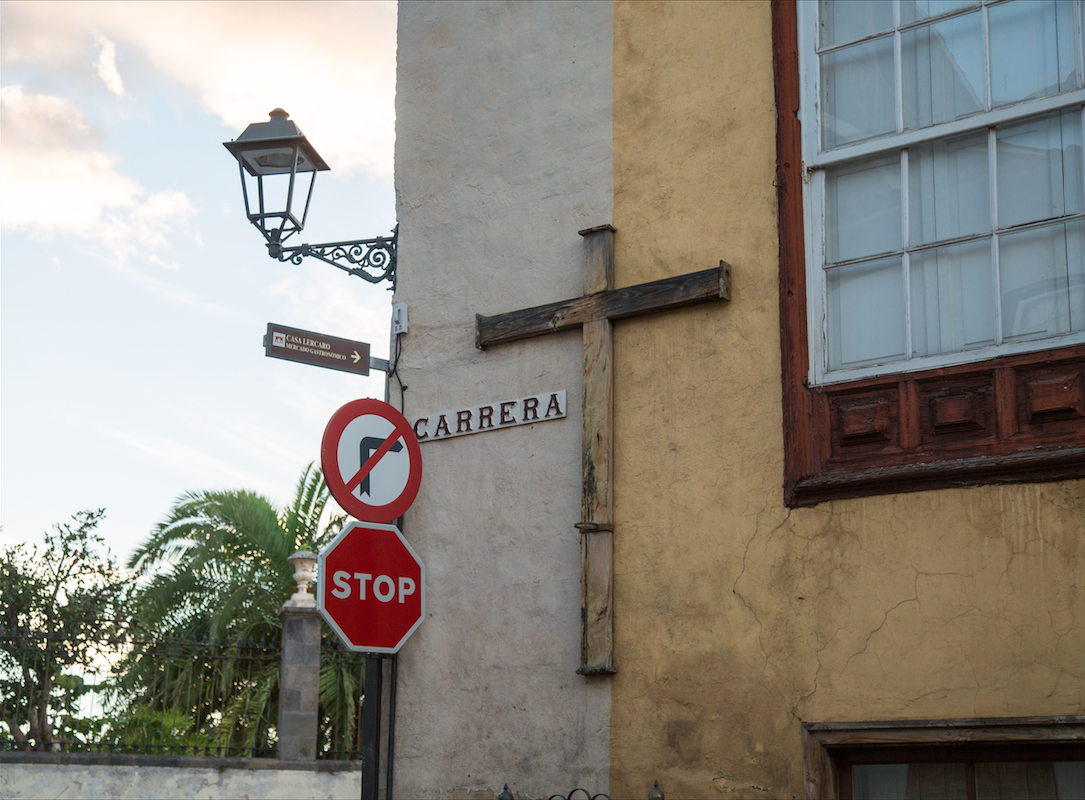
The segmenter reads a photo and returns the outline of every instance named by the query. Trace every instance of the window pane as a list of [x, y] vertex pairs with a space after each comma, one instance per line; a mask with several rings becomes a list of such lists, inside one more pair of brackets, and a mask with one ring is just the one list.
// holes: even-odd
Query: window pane
[[907, 24], [979, 4], [979, 0], [905, 0], [901, 4], [902, 23]]
[[906, 796], [909, 800], [963, 800], [967, 797], [965, 765], [961, 763], [914, 763], [908, 765]]
[[829, 271], [826, 276], [828, 301], [829, 368], [838, 369], [902, 358], [905, 350], [904, 302], [901, 258], [894, 258]]
[[1058, 796], [1064, 798], [1085, 797], [1085, 761], [1075, 761], [1073, 762], [1055, 762], [1054, 767]]
[[1085, 329], [1085, 299], [1082, 286], [1085, 275], [1085, 221], [1078, 221], [1001, 236], [999, 250], [1003, 337], [1005, 341], [1052, 336]]
[[977, 763], [975, 767], [976, 789], [977, 800], [1002, 800], [1002, 798], [1014, 798], [1018, 800], [1058, 800], [1059, 794], [1052, 762], [1010, 762], [1008, 763]]
[[1077, 61], [1078, 48], [1075, 37], [1074, 3], [1030, 0], [994, 6], [989, 9], [992, 103], [996, 107], [1027, 99], [1042, 97], [1077, 88], [1080, 84]]
[[984, 58], [980, 13], [972, 13], [902, 33], [902, 67], [905, 129], [916, 129], [966, 116], [984, 110], [985, 100]]
[[857, 800], [906, 800], [905, 792], [908, 770], [908, 764], [887, 764], [885, 765], [855, 765], [852, 769], [853, 797]]
[[827, 176], [826, 191], [827, 261], [836, 262], [896, 250], [902, 247], [899, 155], [851, 165], [831, 171]]
[[989, 231], [991, 217], [989, 187], [987, 132], [979, 132], [956, 138], [922, 144], [909, 150], [909, 206], [910, 242], [913, 246]]
[[821, 0], [819, 8], [820, 36], [820, 47], [848, 41], [894, 28], [893, 0], [867, 0], [863, 2], [834, 3], [829, 0]]
[[1073, 110], [997, 130], [999, 226], [1006, 227], [1085, 210], [1085, 191], [1082, 174], [1081, 112]]
[[991, 243], [989, 239], [913, 254], [910, 261], [911, 310], [913, 355], [924, 356], [958, 351], [995, 343], [994, 293], [991, 260]]
[[892, 37], [885, 37], [839, 50], [821, 57], [822, 105], [822, 146], [826, 150], [896, 131], [896, 88]]
[[[980, 762], [975, 763], [976, 800], [1053, 800], [1085, 797], [1085, 762]], [[852, 766], [852, 796], [857, 800], [909, 800], [935, 798], [966, 798], [966, 774], [968, 767], [963, 763], [864, 764]]]

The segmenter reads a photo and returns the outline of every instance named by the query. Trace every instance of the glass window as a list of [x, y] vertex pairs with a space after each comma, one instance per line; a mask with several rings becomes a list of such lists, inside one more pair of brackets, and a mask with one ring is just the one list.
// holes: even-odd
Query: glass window
[[856, 800], [1009, 800], [1055, 800], [1085, 797], [1085, 761], [962, 761], [942, 763], [857, 764], [851, 767], [851, 796]]
[[905, 130], [917, 129], [967, 116], [985, 110], [986, 96], [981, 12], [978, 11], [905, 31], [902, 35], [902, 73], [904, 96], [903, 109]]
[[885, 37], [837, 50], [822, 56], [823, 89], [822, 94], [824, 148], [829, 149], [890, 133], [896, 130], [896, 91], [893, 37]]
[[1019, 0], [1015, 2], [992, 6], [989, 11], [992, 102], [995, 107], [1035, 98], [1041, 98], [1080, 87], [1080, 28], [1076, 36], [1075, 4], [1064, 0]]
[[1085, 342], [1085, 160], [1083, 156], [1085, 48], [1082, 0], [907, 0], [871, 3], [821, 1], [817, 5], [800, 3], [800, 65], [806, 70], [802, 108], [808, 230], [808, 311], [813, 384], [949, 365], [975, 359]]

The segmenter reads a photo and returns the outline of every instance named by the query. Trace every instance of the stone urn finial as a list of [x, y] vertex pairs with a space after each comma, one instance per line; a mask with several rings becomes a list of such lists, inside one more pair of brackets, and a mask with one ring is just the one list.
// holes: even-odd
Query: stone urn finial
[[297, 584], [296, 592], [290, 596], [285, 605], [291, 607], [316, 607], [315, 597], [308, 592], [308, 587], [313, 578], [313, 570], [317, 560], [317, 555], [309, 551], [297, 551], [287, 558], [294, 566], [295, 570], [293, 577]]

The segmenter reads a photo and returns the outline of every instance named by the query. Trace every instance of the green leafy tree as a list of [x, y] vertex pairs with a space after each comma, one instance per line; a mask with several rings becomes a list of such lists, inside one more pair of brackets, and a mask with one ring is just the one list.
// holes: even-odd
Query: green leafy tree
[[79, 716], [79, 699], [95, 689], [81, 674], [89, 667], [103, 667], [110, 658], [116, 659], [116, 646], [127, 616], [130, 584], [121, 574], [96, 530], [104, 515], [104, 509], [82, 511], [74, 515], [71, 522], [55, 525], [39, 545], [18, 544], [0, 550], [0, 712], [6, 730], [3, 737], [20, 749], [53, 750], [61, 743], [95, 736], [103, 721]]
[[[320, 471], [311, 464], [302, 472], [292, 504], [279, 510], [266, 498], [245, 490], [196, 492], [182, 495], [148, 539], [138, 547], [127, 565], [143, 579], [136, 598], [136, 624], [158, 644], [134, 652], [125, 668], [120, 696], [127, 707], [147, 710], [173, 722], [182, 717], [190, 722], [186, 736], [207, 736], [218, 748], [271, 749], [278, 710], [279, 661], [265, 658], [260, 643], [278, 644], [282, 633], [277, 611], [294, 589], [293, 567], [286, 559], [297, 550], [317, 551], [341, 529], [344, 517], [326, 514], [329, 494]], [[356, 750], [356, 713], [361, 696], [357, 669], [325, 659], [321, 666], [320, 695], [326, 721], [323, 737], [329, 749]], [[193, 652], [192, 641], [221, 641], [229, 648], [216, 659], [203, 656], [168, 657]], [[325, 626], [325, 638], [333, 635]]]

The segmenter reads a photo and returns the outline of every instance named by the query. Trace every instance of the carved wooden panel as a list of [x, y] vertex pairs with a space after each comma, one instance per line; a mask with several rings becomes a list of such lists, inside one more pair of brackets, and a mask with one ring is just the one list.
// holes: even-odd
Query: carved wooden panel
[[917, 381], [920, 440], [926, 444], [948, 444], [952, 442], [966, 442], [992, 438], [997, 435], [996, 420], [994, 374], [988, 373], [977, 377], [958, 380]]
[[832, 453], [833, 457], [877, 453], [899, 448], [899, 394], [896, 384], [875, 391], [829, 396], [829, 406], [832, 419]]
[[1057, 364], [1057, 365], [1017, 371], [1017, 406], [1019, 427], [1022, 431], [1035, 432], [1060, 428], [1080, 423], [1085, 417], [1085, 365]]

